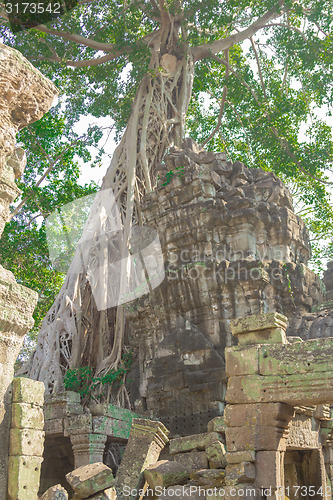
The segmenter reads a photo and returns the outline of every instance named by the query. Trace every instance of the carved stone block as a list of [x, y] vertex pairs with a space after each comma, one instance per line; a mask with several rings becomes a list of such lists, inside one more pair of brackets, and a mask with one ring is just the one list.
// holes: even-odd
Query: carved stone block
[[113, 486], [114, 482], [114, 478], [111, 469], [102, 463], [100, 462], [95, 463], [83, 466], [76, 469], [72, 472], [66, 474], [66, 479], [77, 495], [81, 498], [87, 498], [92, 495]]

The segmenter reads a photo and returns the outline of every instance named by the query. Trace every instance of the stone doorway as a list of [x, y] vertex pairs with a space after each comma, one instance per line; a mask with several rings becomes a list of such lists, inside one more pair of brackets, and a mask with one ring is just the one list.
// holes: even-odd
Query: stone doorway
[[74, 458], [70, 439], [67, 437], [57, 435], [52, 437], [46, 437], [44, 448], [44, 459], [41, 470], [40, 495], [46, 491], [50, 487], [56, 484], [61, 484], [72, 496], [74, 493], [65, 479], [65, 475], [73, 470], [74, 466]]
[[284, 457], [284, 480], [286, 497], [292, 500], [322, 500], [325, 487], [322, 478], [323, 473], [321, 455], [320, 450], [316, 449], [312, 450], [287, 450]]

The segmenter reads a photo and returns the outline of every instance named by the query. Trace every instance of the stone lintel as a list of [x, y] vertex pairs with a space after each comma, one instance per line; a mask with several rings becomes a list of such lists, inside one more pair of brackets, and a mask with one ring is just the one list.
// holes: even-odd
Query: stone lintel
[[229, 404], [277, 402], [283, 402], [293, 406], [300, 405], [306, 405], [326, 403], [333, 403], [333, 370], [324, 372], [305, 373], [286, 375], [278, 375], [264, 376], [260, 375], [234, 376], [230, 377], [228, 384], [226, 395], [226, 400]]
[[258, 340], [257, 343], [264, 343], [259, 340], [263, 334], [262, 331], [266, 330], [275, 329], [281, 329], [285, 331], [287, 327], [288, 323], [287, 319], [284, 315], [274, 312], [273, 313], [259, 314], [240, 318], [233, 320], [230, 322], [232, 334], [238, 338], [239, 342], [243, 341], [242, 340], [242, 336], [256, 331]]
[[94, 404], [89, 406], [90, 413], [94, 416], [107, 416], [112, 418], [116, 420], [128, 421], [132, 422], [133, 418], [137, 418], [142, 419], [142, 416], [130, 410], [123, 408], [110, 404], [97, 403], [99, 404]]
[[303, 342], [281, 345], [264, 345], [259, 348], [259, 374], [266, 375], [282, 374], [290, 375], [298, 373], [300, 374], [316, 372], [323, 372], [331, 370], [333, 358], [333, 338], [326, 338], [322, 339], [313, 339]]

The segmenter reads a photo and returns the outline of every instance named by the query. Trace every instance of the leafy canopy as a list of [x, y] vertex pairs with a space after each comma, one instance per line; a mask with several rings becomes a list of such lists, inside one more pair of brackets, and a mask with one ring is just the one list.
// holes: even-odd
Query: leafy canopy
[[[211, 150], [224, 150], [232, 161], [239, 160], [250, 166], [273, 171], [291, 186], [301, 214], [310, 227], [314, 251], [313, 264], [320, 268], [322, 257], [333, 257], [333, 214], [330, 196], [332, 177], [333, 141], [329, 119], [332, 115], [332, 80], [333, 46], [331, 4], [330, 0], [265, 0], [261, 1], [243, 0], [132, 0], [81, 0], [78, 6], [63, 16], [44, 25], [14, 34], [10, 30], [4, 4], [0, 4], [1, 34], [3, 42], [17, 49], [57, 85], [60, 91], [60, 102], [44, 119], [22, 131], [19, 138], [28, 152], [28, 166], [21, 183], [24, 197], [29, 195], [29, 199], [7, 227], [0, 261], [14, 271], [24, 283], [38, 290], [52, 303], [52, 295], [61, 282], [61, 277], [53, 274], [47, 258], [44, 227], [35, 216], [40, 214], [42, 219], [54, 209], [76, 197], [92, 192], [97, 186], [78, 186], [79, 165], [76, 158], [91, 161], [87, 145], [97, 145], [100, 135], [98, 129], [90, 130], [85, 140], [79, 140], [72, 130], [78, 120], [89, 113], [96, 117], [112, 116], [119, 137], [126, 125], [137, 88], [144, 75], [148, 73], [151, 50], [161, 35], [166, 18], [180, 30], [176, 56], [181, 59], [185, 46], [189, 46], [195, 59], [194, 82], [187, 120], [187, 133]], [[45, 183], [36, 188], [36, 182], [58, 155], [62, 155], [55, 168], [47, 174]], [[40, 317], [46, 309], [40, 309]]]

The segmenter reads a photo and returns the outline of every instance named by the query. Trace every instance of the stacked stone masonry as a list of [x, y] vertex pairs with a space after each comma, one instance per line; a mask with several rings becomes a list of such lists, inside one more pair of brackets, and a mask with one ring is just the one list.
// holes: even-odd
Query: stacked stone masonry
[[9, 462], [8, 471], [8, 500], [28, 500], [33, 498], [37, 498], [39, 487], [41, 464], [43, 460], [44, 442], [44, 433], [43, 429], [44, 425], [43, 405], [44, 399], [44, 384], [27, 378], [15, 378], [13, 382], [12, 420], [10, 432]]
[[[226, 369], [228, 377], [228, 386], [226, 396], [227, 405], [224, 413], [227, 452], [226, 485], [243, 489], [252, 483], [256, 491], [268, 490], [270, 498], [277, 498], [283, 490], [288, 498], [299, 498], [296, 487], [314, 498], [331, 498], [330, 490], [332, 477], [331, 450], [332, 421], [329, 407], [323, 404], [333, 402], [332, 368], [333, 338], [304, 341], [294, 338], [288, 339], [285, 334], [286, 318], [278, 314], [268, 314], [239, 319], [232, 322], [232, 331], [239, 341], [238, 346], [226, 348]], [[243, 455], [252, 451], [253, 461]], [[237, 463], [229, 456], [237, 454], [239, 458]]]

